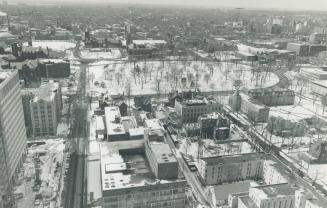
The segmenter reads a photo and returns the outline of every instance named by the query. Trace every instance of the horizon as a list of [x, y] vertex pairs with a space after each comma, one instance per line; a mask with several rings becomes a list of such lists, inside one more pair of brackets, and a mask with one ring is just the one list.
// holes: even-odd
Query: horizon
[[251, 10], [251, 9], [270, 10], [280, 10], [303, 11], [327, 11], [327, 0], [313, 0], [309, 2], [305, 0], [275, 0], [272, 5], [269, 1], [271, 0], [219, 0], [219, 2], [216, 0], [203, 0], [200, 2], [197, 0], [145, 0], [94, 0], [91, 2], [88, 0], [16, 0], [12, 2], [8, 2], [9, 4], [12, 3], [47, 4], [73, 4], [75, 3], [87, 5], [94, 4], [92, 5], [101, 4], [129, 5], [142, 6], [160, 6], [193, 8], [206, 9], [210, 8], [217, 9], [221, 8], [224, 9], [228, 9], [239, 8]]

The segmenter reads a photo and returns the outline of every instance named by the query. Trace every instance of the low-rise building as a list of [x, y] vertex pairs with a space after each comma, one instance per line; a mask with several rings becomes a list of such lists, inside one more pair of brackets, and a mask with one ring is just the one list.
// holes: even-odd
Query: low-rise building
[[40, 76], [43, 78], [65, 78], [70, 76], [70, 63], [68, 60], [56, 59], [39, 59], [38, 62], [38, 67], [40, 72]]
[[311, 81], [327, 80], [327, 72], [321, 67], [314, 67], [309, 68], [307, 67], [305, 68], [301, 68], [300, 71], [299, 76], [304, 79]]
[[287, 46], [287, 50], [292, 51], [296, 53], [296, 55], [303, 56], [308, 56], [309, 54], [309, 45], [304, 43], [288, 43]]
[[207, 185], [211, 185], [220, 184], [226, 182], [231, 182], [249, 179], [257, 179], [261, 178], [263, 170], [263, 163], [266, 157], [263, 153], [247, 153], [249, 154], [230, 155], [226, 156], [208, 157], [200, 159], [199, 164], [198, 171], [202, 181]]
[[189, 123], [196, 122], [199, 116], [203, 115], [204, 114], [208, 114], [213, 112], [217, 112], [221, 110], [222, 106], [221, 104], [214, 100], [210, 100], [204, 97], [198, 96], [197, 98], [193, 99], [185, 100], [181, 101], [175, 100], [175, 112], [180, 116], [182, 124], [183, 123]]
[[255, 99], [268, 106], [277, 106], [292, 105], [294, 104], [295, 96], [295, 92], [292, 90], [275, 87], [276, 88], [262, 89], [252, 89], [247, 91], [247, 94], [254, 99]]
[[249, 190], [249, 195], [247, 196], [242, 196], [238, 198], [238, 208], [254, 208], [273, 207], [294, 208], [295, 200], [295, 191], [298, 189], [289, 184], [275, 184], [273, 185], [267, 185], [263, 186], [251, 187]]
[[152, 171], [157, 178], [162, 179], [174, 179], [178, 177], [178, 163], [168, 144], [165, 141], [165, 135], [163, 130], [159, 130], [147, 129], [145, 132], [145, 151]]
[[240, 93], [241, 99], [241, 112], [248, 116], [248, 118], [254, 122], [267, 122], [269, 117], [269, 108], [260, 102], [243, 93]]
[[112, 208], [117, 207], [121, 208], [134, 207], [157, 207], [180, 208], [184, 208], [186, 200], [186, 188], [187, 182], [183, 179], [179, 177], [161, 180], [162, 179], [156, 177], [149, 165], [153, 159], [148, 157], [155, 157], [155, 154], [145, 154], [144, 140], [137, 140], [135, 141], [124, 141], [105, 143], [101, 143], [101, 171], [102, 205], [103, 208]]

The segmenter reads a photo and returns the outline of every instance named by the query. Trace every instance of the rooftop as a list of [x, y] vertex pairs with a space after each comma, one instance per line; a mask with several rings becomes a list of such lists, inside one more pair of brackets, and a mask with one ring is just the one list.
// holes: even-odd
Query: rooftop
[[162, 129], [164, 128], [160, 125], [160, 121], [157, 119], [146, 119], [145, 122], [145, 127], [149, 129], [156, 130]]
[[287, 183], [283, 183], [285, 184], [277, 184], [261, 186], [250, 188], [256, 190], [259, 192], [261, 198], [264, 199], [280, 197], [291, 196], [295, 195], [295, 191], [300, 188], [296, 186], [291, 185]]
[[167, 183], [176, 182], [176, 180], [162, 180], [156, 179], [150, 168], [147, 160], [145, 156], [144, 147], [144, 140], [135, 140], [133, 141], [105, 142], [101, 142], [101, 175], [102, 191], [135, 187], [140, 187], [148, 185], [152, 185], [160, 183]]
[[57, 82], [45, 82], [47, 83], [42, 83], [38, 92], [37, 92], [35, 97], [33, 101], [36, 102], [38, 102], [39, 100], [48, 101], [52, 101], [50, 100], [54, 99], [55, 94], [59, 87], [59, 83]]
[[201, 160], [203, 160], [208, 163], [208, 165], [224, 164], [239, 163], [245, 162], [248, 161], [260, 160], [264, 160], [266, 159], [266, 155], [263, 153], [249, 153], [245, 154], [239, 154], [223, 156], [207, 157], [202, 157]]
[[155, 155], [155, 157], [158, 163], [164, 163], [177, 162], [177, 160], [173, 154], [168, 144], [164, 143], [160, 143], [150, 142], [150, 144], [151, 148]]
[[242, 196], [238, 198], [240, 199], [239, 200], [246, 206], [244, 207], [251, 208], [258, 208], [258, 206], [251, 200], [249, 196]]

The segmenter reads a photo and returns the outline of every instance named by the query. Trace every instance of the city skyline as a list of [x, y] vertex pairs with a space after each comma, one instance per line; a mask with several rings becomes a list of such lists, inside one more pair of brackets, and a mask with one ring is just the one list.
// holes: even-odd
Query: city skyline
[[271, 1], [267, 0], [218, 0], [220, 1], [212, 0], [205, 0], [201, 1], [195, 0], [187, 0], [189, 1], [181, 0], [95, 0], [91, 2], [87, 0], [56, 0], [52, 1], [48, 0], [29, 0], [25, 1], [21, 0], [16, 0], [16, 2], [41, 3], [83, 3], [87, 4], [102, 3], [111, 3], [143, 5], [145, 4], [154, 5], [184, 6], [187, 6], [203, 8], [221, 7], [226, 8], [234, 8], [257, 9], [271, 9], [304, 10], [316, 10], [320, 11], [327, 10], [327, 1], [321, 0], [305, 1], [307, 0], [276, 0], [272, 3]]

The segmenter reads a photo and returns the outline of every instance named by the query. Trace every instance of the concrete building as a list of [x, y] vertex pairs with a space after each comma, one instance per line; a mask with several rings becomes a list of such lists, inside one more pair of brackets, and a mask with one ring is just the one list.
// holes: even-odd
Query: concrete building
[[99, 177], [101, 181], [102, 203], [103, 208], [154, 207], [181, 208], [185, 208], [186, 194], [186, 187], [187, 183], [184, 179], [178, 178], [161, 180], [154, 175], [149, 164], [150, 163], [148, 156], [153, 155], [153, 154], [145, 155], [144, 145], [144, 141], [140, 140], [134, 141], [124, 141], [105, 143], [101, 143], [101, 157], [100, 161], [101, 173], [101, 177]]
[[198, 96], [198, 97], [194, 99], [186, 100], [181, 101], [175, 100], [175, 112], [180, 116], [182, 124], [183, 123], [189, 123], [196, 122], [199, 116], [200, 116], [204, 114], [208, 114], [213, 112], [217, 112], [221, 110], [222, 106], [221, 104], [214, 100], [210, 100], [204, 97]]
[[254, 99], [243, 93], [240, 93], [241, 98], [241, 112], [248, 116], [248, 118], [254, 122], [267, 122], [269, 117], [269, 108], [257, 100]]
[[266, 157], [263, 153], [247, 153], [249, 154], [244, 154], [223, 156], [202, 158], [200, 159], [199, 164], [198, 170], [202, 180], [206, 185], [211, 185], [220, 184], [226, 182], [230, 182], [243, 180], [250, 179], [258, 179], [262, 177], [263, 168], [263, 164]]
[[38, 66], [40, 74], [41, 77], [46, 78], [65, 78], [70, 76], [70, 63], [68, 60], [56, 59], [39, 59], [38, 62]]
[[263, 180], [265, 184], [273, 184], [286, 183], [289, 179], [289, 174], [277, 163], [269, 159], [269, 156], [267, 156], [263, 153], [246, 153], [244, 154], [237, 154], [220, 156], [210, 157], [204, 157], [200, 158], [198, 170], [201, 177], [202, 182], [208, 185], [213, 185], [240, 181], [247, 180], [259, 179]]
[[276, 88], [262, 89], [256, 89], [248, 90], [247, 93], [250, 97], [259, 101], [263, 104], [269, 106], [277, 106], [292, 105], [294, 104], [295, 96], [295, 92], [292, 90], [279, 88], [275, 87]]
[[266, 184], [268, 185], [272, 184], [276, 184], [287, 183], [289, 179], [289, 178], [286, 173], [284, 173], [282, 172], [283, 168], [277, 163], [273, 161], [269, 160], [266, 160], [263, 164], [263, 175], [262, 177]]
[[299, 76], [304, 79], [311, 81], [327, 80], [327, 72], [321, 67], [309, 68], [305, 67], [307, 68], [301, 68], [300, 71]]
[[121, 116], [120, 109], [118, 106], [112, 106], [110, 107], [105, 107], [105, 114], [104, 118], [105, 122], [105, 134], [104, 139], [111, 142], [113, 141], [132, 140], [143, 139], [144, 137], [144, 128], [142, 127], [138, 127], [138, 125], [135, 117], [131, 116]]
[[62, 105], [62, 101], [61, 88], [59, 82], [49, 82], [47, 83], [43, 83], [40, 88], [35, 95], [35, 97], [30, 102], [30, 112], [33, 132], [33, 136], [41, 136], [50, 135], [52, 136], [57, 134], [57, 126], [61, 115]]
[[150, 167], [156, 178], [161, 179], [176, 179], [178, 176], [178, 163], [168, 144], [165, 141], [165, 136], [163, 130], [157, 130], [149, 129], [145, 131], [145, 150], [149, 163]]
[[32, 89], [25, 89], [21, 90], [21, 92], [23, 108], [25, 123], [26, 133], [27, 137], [31, 137], [33, 134], [33, 130], [31, 116], [30, 106], [30, 102], [32, 101], [39, 90], [40, 89], [34, 88]]
[[242, 196], [238, 198], [238, 208], [264, 208], [268, 207], [277, 208], [281, 207], [286, 208], [294, 208], [295, 200], [295, 192], [297, 188], [292, 186], [289, 184], [276, 184], [274, 185], [268, 185], [255, 187], [251, 187], [249, 190], [249, 195], [247, 196]]
[[309, 46], [308, 44], [300, 43], [288, 43], [287, 46], [287, 50], [292, 51], [296, 53], [296, 55], [303, 56], [308, 56], [309, 54]]
[[[18, 73], [17, 71], [1, 70], [0, 73], [0, 188], [1, 186], [0, 193], [3, 193], [4, 202], [7, 203], [8, 195], [12, 189], [13, 181], [15, 181], [17, 174], [22, 166], [26, 153], [27, 142], [24, 121], [24, 116], [20, 91]], [[11, 207], [6, 204], [5, 207]]]
[[327, 93], [327, 81], [313, 81], [311, 84], [311, 91], [316, 94], [321, 95], [326, 95]]

